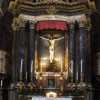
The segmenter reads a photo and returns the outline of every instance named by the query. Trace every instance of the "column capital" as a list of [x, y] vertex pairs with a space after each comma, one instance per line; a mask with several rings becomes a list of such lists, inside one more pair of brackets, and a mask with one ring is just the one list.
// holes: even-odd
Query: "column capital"
[[17, 30], [21, 27], [25, 27], [25, 25], [26, 21], [20, 17], [18, 18], [15, 17], [13, 20], [13, 22], [12, 26], [13, 30]]
[[85, 22], [81, 20], [79, 22], [79, 27], [85, 27]]
[[25, 27], [26, 20], [20, 17], [18, 19], [18, 23], [19, 29], [21, 27]]
[[69, 24], [69, 28], [72, 29], [74, 28], [74, 22], [70, 22]]
[[90, 32], [91, 28], [92, 27], [86, 27], [86, 30]]
[[17, 30], [18, 30], [18, 21], [17, 23], [18, 19], [19, 18], [14, 18], [13, 20], [12, 27], [14, 31]]
[[30, 21], [30, 29], [34, 29], [36, 24], [34, 21]]
[[91, 27], [90, 28], [92, 27], [91, 21], [91, 18], [87, 18], [87, 27]]

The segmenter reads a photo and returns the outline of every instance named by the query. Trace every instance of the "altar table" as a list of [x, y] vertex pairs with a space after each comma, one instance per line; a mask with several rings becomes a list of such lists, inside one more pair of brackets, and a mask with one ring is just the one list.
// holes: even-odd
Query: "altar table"
[[62, 98], [64, 97], [59, 98], [61, 97], [56, 98], [52, 98], [42, 97], [32, 97], [32, 100], [73, 100], [71, 99], [73, 98], [69, 97], [64, 98], [66, 97]]

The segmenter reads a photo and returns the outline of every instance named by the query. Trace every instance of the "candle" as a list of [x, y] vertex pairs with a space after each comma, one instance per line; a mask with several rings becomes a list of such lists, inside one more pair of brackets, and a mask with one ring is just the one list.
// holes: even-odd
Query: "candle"
[[27, 79], [27, 70], [26, 72], [26, 81]]
[[73, 74], [73, 60], [71, 60], [71, 68]]
[[83, 61], [81, 59], [81, 72], [82, 74], [82, 69], [83, 65], [82, 67]]
[[31, 62], [31, 74], [33, 71], [33, 59]]
[[61, 73], [63, 71], [62, 60], [61, 61]]
[[78, 80], [78, 73], [77, 71], [76, 79]]
[[22, 58], [21, 60], [21, 67], [20, 72], [22, 72], [23, 60]]
[[3, 80], [1, 80], [1, 88], [3, 85]]

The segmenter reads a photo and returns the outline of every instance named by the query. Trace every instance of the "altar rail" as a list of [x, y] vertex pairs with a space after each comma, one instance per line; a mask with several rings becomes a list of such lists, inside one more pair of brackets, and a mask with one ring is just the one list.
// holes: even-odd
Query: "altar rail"
[[59, 98], [61, 97], [57, 98], [52, 98], [40, 97], [32, 97], [32, 100], [72, 100], [71, 96], [70, 98]]
[[[20, 95], [18, 99], [19, 100], [85, 100], [84, 96], [64, 96], [63, 98], [63, 96], [55, 98], [49, 98], [41, 96], [34, 96], [30, 95], [32, 96], [27, 95], [29, 96], [23, 95], [24, 96]], [[89, 100], [91, 99], [86, 99]]]

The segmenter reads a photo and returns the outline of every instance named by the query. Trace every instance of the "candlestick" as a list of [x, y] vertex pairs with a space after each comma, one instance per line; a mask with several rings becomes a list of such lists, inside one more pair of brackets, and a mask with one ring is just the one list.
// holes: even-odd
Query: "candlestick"
[[81, 62], [81, 72], [82, 74], [83, 65], [82, 67], [83, 61], [82, 59]]
[[42, 58], [41, 60], [41, 73], [42, 71]]
[[3, 80], [1, 80], [1, 88], [3, 85]]
[[20, 72], [22, 72], [23, 60], [22, 58], [21, 60], [21, 65]]
[[31, 74], [33, 71], [33, 59], [31, 62]]

